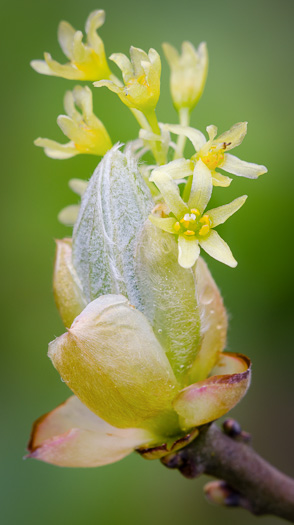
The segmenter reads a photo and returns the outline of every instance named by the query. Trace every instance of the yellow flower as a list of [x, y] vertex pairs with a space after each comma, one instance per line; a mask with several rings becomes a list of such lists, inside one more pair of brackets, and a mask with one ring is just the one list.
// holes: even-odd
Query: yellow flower
[[186, 136], [192, 143], [196, 151], [190, 160], [180, 159], [173, 161], [166, 165], [166, 169], [179, 172], [174, 178], [180, 178], [192, 175], [195, 163], [200, 159], [209, 169], [211, 173], [213, 185], [218, 186], [226, 187], [230, 185], [232, 179], [217, 172], [216, 169], [220, 168], [223, 170], [235, 175], [254, 179], [267, 172], [267, 168], [263, 165], [259, 165], [241, 160], [227, 152], [241, 144], [247, 132], [247, 122], [236, 123], [230, 130], [225, 132], [216, 139], [217, 131], [217, 127], [212, 124], [206, 128], [209, 138], [207, 142], [205, 137], [199, 130], [179, 125], [165, 125], [164, 127], [169, 131], [176, 134]]
[[153, 112], [159, 99], [160, 91], [160, 85], [161, 63], [159, 54], [154, 49], [150, 49], [148, 54], [138, 48], [130, 47], [130, 61], [125, 54], [119, 53], [112, 54], [110, 59], [115, 62], [122, 72], [124, 82], [124, 86], [119, 85], [118, 81], [102, 80], [93, 84], [97, 87], [105, 86], [109, 89], [117, 94], [124, 104], [131, 108], [139, 110], [146, 114]]
[[102, 10], [98, 10], [91, 13], [88, 18], [85, 26], [87, 38], [87, 44], [82, 43], [83, 35], [81, 31], [76, 31], [68, 22], [62, 21], [59, 26], [58, 31], [58, 41], [64, 53], [70, 61], [68, 64], [62, 65], [52, 59], [49, 53], [44, 54], [45, 60], [35, 60], [31, 62], [31, 66], [38, 72], [42, 74], [57, 76], [68, 79], [83, 80], [97, 80], [110, 77], [111, 73], [106, 60], [104, 46], [103, 42], [97, 33], [97, 29], [101, 27], [105, 20], [105, 12]]
[[[56, 159], [66, 159], [82, 153], [103, 156], [112, 146], [110, 138], [102, 122], [93, 114], [92, 95], [91, 90], [87, 87], [76, 86], [72, 92], [68, 91], [65, 96], [64, 101], [64, 107], [67, 115], [60, 115], [56, 121], [63, 132], [71, 141], [63, 145], [57, 142], [49, 139], [41, 138], [36, 139], [34, 143], [38, 146], [43, 147], [47, 156]], [[76, 107], [80, 109], [81, 113], [77, 111]]]
[[208, 67], [208, 56], [206, 44], [203, 41], [196, 50], [190, 42], [183, 42], [182, 47], [182, 52], [181, 56], [174, 47], [167, 43], [163, 43], [163, 49], [167, 60], [171, 69], [170, 86], [173, 102], [177, 111], [183, 108], [188, 108], [192, 110], [199, 100], [203, 92], [206, 80]]
[[229, 204], [211, 210], [205, 211], [207, 205], [210, 199], [212, 191], [212, 181], [210, 171], [200, 158], [195, 165], [190, 195], [187, 204], [180, 196], [178, 186], [170, 172], [165, 166], [154, 170], [151, 175], [150, 180], [156, 184], [160, 191], [164, 200], [171, 212], [172, 216], [164, 218], [153, 215], [149, 216], [150, 221], [156, 226], [167, 232], [177, 235], [179, 252], [178, 261], [183, 268], [189, 268], [193, 266], [199, 256], [201, 246], [210, 256], [234, 268], [237, 264], [229, 247], [213, 228], [223, 223], [244, 204], [247, 196], [243, 196], [236, 199]]

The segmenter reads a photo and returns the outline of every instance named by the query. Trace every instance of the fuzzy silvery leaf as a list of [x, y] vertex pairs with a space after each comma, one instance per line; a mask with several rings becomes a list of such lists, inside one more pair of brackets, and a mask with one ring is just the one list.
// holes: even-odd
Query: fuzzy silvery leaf
[[154, 205], [151, 195], [138, 169], [136, 161], [130, 153], [124, 155], [119, 149], [119, 145], [115, 145], [105, 156], [97, 167], [83, 196], [80, 210], [73, 234], [73, 263], [82, 284], [84, 294], [88, 303], [103, 294], [121, 294], [129, 298], [133, 305], [140, 308], [140, 301], [137, 289], [134, 270], [134, 249], [136, 238]]

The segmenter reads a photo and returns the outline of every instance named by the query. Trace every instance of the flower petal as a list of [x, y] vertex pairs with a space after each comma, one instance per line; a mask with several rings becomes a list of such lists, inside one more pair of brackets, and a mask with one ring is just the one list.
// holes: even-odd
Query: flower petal
[[113, 92], [119, 94], [124, 92], [124, 88], [121, 87], [112, 81], [108, 80], [99, 80], [101, 81], [93, 82], [93, 85], [96, 87], [106, 87]]
[[125, 82], [128, 82], [129, 79], [133, 77], [134, 74], [133, 67], [130, 60], [129, 59], [125, 54], [121, 53], [113, 53], [109, 58], [118, 66], [121, 71], [122, 71]]
[[56, 249], [53, 280], [53, 287], [55, 302], [65, 327], [70, 327], [73, 321], [82, 311], [86, 305], [86, 301], [82, 289], [81, 284], [72, 263], [72, 243], [70, 238], [66, 238], [61, 240], [56, 240]]
[[187, 137], [192, 143], [194, 147], [196, 152], [198, 152], [206, 142], [206, 139], [202, 132], [198, 130], [191, 127], [186, 126], [176, 125], [165, 124], [164, 127], [166, 129], [172, 133], [179, 135], [183, 135]]
[[91, 12], [87, 19], [85, 27], [86, 32], [87, 36], [87, 42], [91, 48], [93, 48], [101, 60], [102, 59], [101, 54], [104, 59], [104, 46], [102, 41], [100, 37], [98, 36], [97, 31], [105, 22], [105, 12], [102, 10], [97, 10], [92, 12]]
[[54, 76], [55, 74], [51, 69], [47, 63], [43, 60], [32, 60], [30, 63], [31, 67], [38, 73], [47, 75]]
[[222, 134], [216, 139], [212, 142], [215, 144], [226, 143], [226, 149], [227, 151], [236, 147], [241, 144], [247, 132], [247, 122], [241, 122], [234, 125], [227, 131]]
[[58, 219], [60, 223], [64, 224], [66, 226], [73, 226], [75, 223], [77, 219], [79, 213], [80, 207], [80, 205], [69, 205], [61, 210], [58, 215]]
[[175, 234], [176, 232], [173, 227], [174, 225], [177, 221], [176, 219], [172, 217], [164, 218], [159, 217], [155, 215], [149, 215], [149, 220], [157, 227], [161, 229], [166, 232], [170, 233]]
[[160, 167], [156, 168], [156, 174], [159, 174], [166, 171], [173, 180], [177, 180], [193, 175], [193, 163], [189, 160], [183, 158], [172, 161], [165, 165]]
[[84, 143], [84, 135], [83, 131], [75, 121], [68, 116], [66, 115], [59, 115], [57, 119], [58, 126], [59, 126], [62, 131], [69, 139], [75, 143], [80, 144]]
[[115, 462], [130, 454], [136, 448], [154, 441], [154, 437], [146, 430], [135, 428], [121, 429], [113, 427], [98, 417], [79, 401], [78, 397], [72, 396], [67, 401], [36, 421], [34, 425], [30, 442], [28, 446], [29, 452], [28, 457], [44, 461], [55, 465], [69, 467], [95, 467]]
[[187, 238], [182, 235], [179, 235], [178, 242], [178, 248], [179, 252], [178, 259], [179, 264], [184, 268], [191, 268], [195, 263], [200, 253], [200, 249], [199, 244], [197, 239], [193, 238]]
[[195, 208], [199, 210], [202, 215], [210, 199], [212, 191], [212, 180], [210, 171], [204, 163], [200, 159], [196, 164], [194, 170], [193, 179], [189, 198], [188, 203], [189, 208]]
[[231, 184], [232, 180], [232, 179], [219, 173], [219, 172], [214, 171], [211, 173], [212, 177], [212, 182], [214, 186], [224, 187], [228, 187]]
[[225, 375], [215, 375], [207, 379], [191, 385], [180, 392], [173, 404], [175, 409], [179, 415], [182, 428], [189, 428], [205, 424], [217, 419], [225, 414], [235, 406], [242, 398], [245, 394], [250, 384], [251, 365], [250, 361], [247, 357], [240, 354], [224, 354], [220, 357], [224, 361], [230, 362], [230, 370], [234, 370], [233, 372]]
[[[154, 182], [160, 191], [167, 205], [177, 218], [182, 218], [189, 210], [188, 206], [183, 200], [180, 195], [179, 189], [177, 185], [174, 181], [172, 176], [166, 169], [160, 168], [152, 171], [149, 181]], [[166, 168], [166, 166], [163, 167]]]
[[228, 323], [226, 311], [221, 294], [206, 264], [200, 256], [194, 269], [196, 282], [197, 300], [201, 322], [201, 345], [199, 351], [188, 374], [188, 384], [194, 383], [201, 380], [205, 379], [211, 371], [215, 364], [226, 343], [227, 327]]
[[[52, 59], [51, 55], [48, 53], [44, 54], [45, 61], [48, 66], [50, 70], [51, 75], [57, 76], [71, 80], [86, 80], [87, 78], [83, 71], [75, 67], [69, 63], [63, 65]], [[37, 70], [38, 72], [48, 74], [43, 67], [43, 71]], [[33, 65], [34, 69], [36, 69], [34, 66]]]
[[73, 58], [73, 44], [75, 32], [76, 32], [74, 28], [68, 22], [64, 21], [63, 21], [59, 23], [58, 32], [58, 40], [61, 48], [66, 57], [70, 60]]
[[216, 137], [218, 128], [214, 125], [210, 125], [206, 127], [206, 130], [208, 134], [209, 138], [210, 141], [212, 142], [215, 138]]
[[243, 195], [230, 203], [226, 205], [222, 206], [209, 210], [206, 212], [209, 216], [212, 222], [212, 227], [215, 227], [219, 225], [224, 223], [228, 218], [239, 210], [243, 205], [247, 199], [247, 195]]
[[57, 142], [50, 139], [42, 138], [37, 138], [34, 142], [35, 145], [44, 148], [44, 153], [49, 157], [55, 159], [66, 159], [70, 158], [79, 154], [79, 151], [75, 147], [73, 141], [66, 144], [61, 144]]
[[166, 59], [171, 69], [176, 68], [178, 65], [180, 57], [180, 55], [176, 48], [171, 45], [172, 44], [167, 43], [163, 43], [162, 46]]
[[265, 166], [247, 162], [240, 159], [230, 154], [225, 154], [224, 163], [219, 167], [222, 169], [230, 173], [238, 176], [242, 176], [247, 178], [256, 179], [261, 175], [267, 172], [267, 168]]
[[224, 263], [231, 267], [237, 267], [237, 262], [234, 258], [230, 249], [226, 242], [222, 239], [216, 231], [211, 230], [209, 234], [204, 238], [199, 240], [200, 246], [212, 257], [219, 261]]
[[82, 179], [75, 178], [70, 180], [68, 184], [70, 188], [72, 191], [80, 196], [82, 196], [85, 192], [87, 188], [89, 182]]
[[176, 394], [178, 385], [165, 353], [155, 336], [149, 323], [145, 316], [129, 304], [126, 298], [120, 295], [104, 295], [91, 302], [75, 320], [68, 332], [51, 343], [49, 347], [49, 356], [65, 382], [88, 408], [114, 426], [122, 427], [138, 427], [161, 412], [171, 410], [171, 401]]

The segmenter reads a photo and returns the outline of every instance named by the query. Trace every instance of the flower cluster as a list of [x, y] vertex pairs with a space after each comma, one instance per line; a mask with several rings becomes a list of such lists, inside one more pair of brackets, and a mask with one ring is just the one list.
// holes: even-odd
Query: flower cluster
[[[222, 416], [243, 397], [250, 383], [250, 360], [244, 355], [223, 352], [226, 342], [227, 317], [219, 291], [200, 255], [200, 248], [217, 260], [235, 268], [237, 263], [229, 247], [215, 229], [243, 206], [247, 196], [238, 197], [230, 203], [213, 208], [209, 204], [215, 186], [228, 187], [233, 180], [219, 171], [254, 179], [267, 171], [264, 166], [241, 160], [228, 152], [241, 144], [247, 132], [247, 122], [239, 122], [217, 137], [216, 125], [207, 125], [208, 141], [201, 131], [190, 127], [190, 115], [202, 95], [207, 77], [208, 59], [206, 44], [202, 42], [196, 50], [190, 42], [183, 42], [181, 55], [171, 44], [164, 44], [163, 49], [171, 70], [170, 87], [173, 103], [179, 118], [179, 124], [159, 123], [155, 114], [160, 95], [161, 60], [157, 51], [130, 47], [130, 59], [122, 53], [113, 53], [110, 58], [122, 72], [122, 81], [112, 72], [106, 58], [104, 44], [97, 32], [105, 20], [104, 10], [90, 13], [86, 23], [86, 44], [82, 34], [66, 22], [61, 22], [58, 32], [59, 44], [70, 62], [62, 66], [45, 53], [45, 60], [32, 61], [32, 67], [40, 73], [81, 81], [92, 81], [95, 87], [105, 86], [116, 94], [135, 117], [140, 127], [138, 136], [122, 150], [122, 144], [113, 145], [105, 127], [93, 112], [92, 93], [88, 86], [76, 86], [64, 96], [65, 115], [58, 116], [57, 123], [69, 140], [65, 145], [42, 137], [35, 141], [51, 159], [66, 159], [81, 153], [103, 157], [89, 182], [79, 178], [70, 180], [70, 188], [81, 198], [81, 202], [66, 207], [59, 213], [59, 221], [68, 226], [74, 226], [72, 237], [57, 241], [54, 275], [54, 292], [56, 304], [67, 331], [49, 345], [49, 357], [62, 378], [75, 395], [35, 423], [29, 447], [29, 456], [62, 466], [97, 466], [117, 461], [135, 449], [148, 459], [161, 457], [184, 446], [199, 435], [198, 427]], [[193, 156], [184, 156], [187, 137], [195, 149]], [[149, 165], [145, 160], [144, 153], [152, 154], [154, 159]], [[170, 137], [177, 135], [177, 143]]]

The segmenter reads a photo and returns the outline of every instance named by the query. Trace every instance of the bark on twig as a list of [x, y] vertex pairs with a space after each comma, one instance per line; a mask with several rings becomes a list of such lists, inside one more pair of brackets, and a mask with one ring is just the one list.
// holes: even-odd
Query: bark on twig
[[206, 491], [208, 499], [229, 506], [239, 506], [245, 508], [256, 515], [273, 514], [294, 523], [294, 480], [280, 472], [257, 454], [248, 444], [248, 434], [243, 433], [246, 439], [242, 438], [242, 432], [232, 435], [231, 430], [231, 425], [226, 425], [227, 436], [214, 424], [202, 428], [199, 436], [189, 445], [177, 452], [165, 457], [161, 460], [166, 467], [177, 469], [186, 477], [194, 478], [203, 473], [217, 478], [221, 481], [208, 484]]

